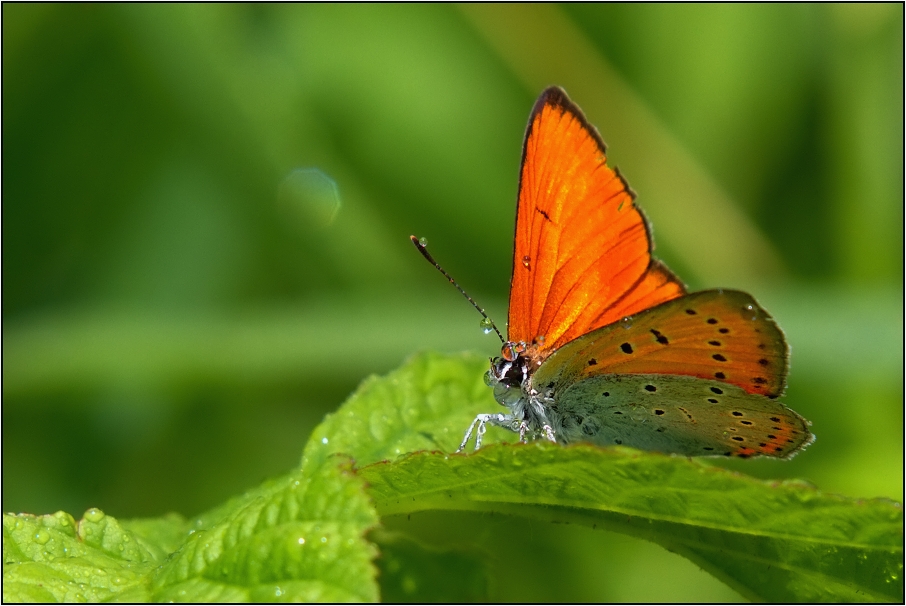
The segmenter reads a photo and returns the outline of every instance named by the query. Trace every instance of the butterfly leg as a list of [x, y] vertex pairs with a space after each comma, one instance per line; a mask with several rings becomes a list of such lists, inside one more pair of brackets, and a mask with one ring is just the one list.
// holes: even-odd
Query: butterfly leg
[[457, 450], [457, 453], [463, 451], [477, 425], [475, 451], [480, 448], [483, 436], [486, 431], [486, 426], [488, 423], [498, 426], [512, 429], [514, 419], [513, 415], [495, 414], [486, 413], [477, 415], [468, 429], [460, 446]]
[[552, 442], [556, 442], [556, 438], [555, 438], [553, 430], [551, 426], [546, 423], [543, 427], [543, 431], [545, 436], [548, 440]]

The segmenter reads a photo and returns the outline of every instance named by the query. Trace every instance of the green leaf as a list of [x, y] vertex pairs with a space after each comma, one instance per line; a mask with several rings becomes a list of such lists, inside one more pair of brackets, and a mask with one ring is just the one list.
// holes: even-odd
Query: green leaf
[[354, 455], [382, 517], [432, 509], [497, 512], [558, 522], [571, 521], [622, 532], [655, 542], [686, 557], [748, 598], [769, 601], [902, 601], [902, 506], [885, 500], [862, 501], [824, 494], [801, 482], [767, 483], [688, 459], [621, 448], [599, 448], [586, 445], [567, 447], [543, 443], [492, 447], [490, 442], [515, 435], [489, 429], [486, 445], [478, 453], [457, 455], [423, 452], [400, 458], [399, 454], [426, 448], [453, 452], [475, 414], [497, 409], [481, 379], [488, 362], [474, 356], [418, 355], [388, 377], [368, 379], [344, 406], [315, 430], [305, 457], [324, 457], [334, 451]]
[[524, 516], [556, 522], [573, 522], [634, 535], [657, 543], [688, 558], [750, 599], [761, 601], [898, 601], [902, 594], [902, 508], [885, 500], [860, 501], [824, 494], [798, 483], [771, 484], [686, 459], [620, 448], [604, 449], [586, 445], [564, 447], [540, 442], [527, 445], [487, 447], [472, 455], [417, 453], [396, 462], [376, 464], [361, 470], [382, 516], [399, 515], [430, 509], [475, 510]]
[[3, 600], [17, 602], [61, 602], [84, 601], [93, 602], [117, 600], [146, 601], [150, 598], [146, 579], [151, 570], [162, 562], [161, 552], [148, 535], [142, 536], [126, 529], [113, 518], [96, 509], [89, 509], [78, 523], [65, 511], [43, 516], [3, 514], [3, 543], [4, 565]]
[[398, 603], [424, 603], [428, 602], [469, 603], [488, 601], [488, 562], [479, 552], [450, 549], [443, 550], [423, 545], [399, 533], [381, 531], [372, 533], [371, 538], [377, 542], [381, 552], [377, 562], [380, 569], [381, 597], [383, 602]]
[[351, 472], [348, 458], [333, 457], [269, 481], [189, 523], [174, 515], [156, 519], [120, 522], [96, 509], [89, 510], [78, 524], [63, 511], [49, 516], [4, 515], [4, 601], [244, 601], [375, 601], [378, 597], [374, 548], [363, 536], [378, 520], [364, 490], [363, 481]]
[[[121, 522], [93, 508], [77, 524], [69, 514], [4, 516], [4, 601], [365, 601], [378, 599], [374, 546], [364, 538], [380, 516], [402, 516], [421, 511], [476, 511], [553, 522], [579, 523], [649, 540], [684, 556], [750, 599], [769, 601], [903, 601], [902, 506], [885, 500], [860, 501], [821, 493], [803, 482], [768, 483], [684, 458], [615, 447], [500, 444], [516, 436], [492, 427], [479, 453], [451, 455], [475, 414], [497, 407], [481, 377], [488, 363], [477, 356], [422, 354], [385, 378], [370, 378], [334, 415], [330, 415], [312, 434], [299, 469], [237, 497], [190, 522], [177, 516]], [[383, 550], [381, 588], [384, 598], [396, 601], [479, 601], [487, 595], [488, 568], [480, 555], [424, 546], [403, 535], [376, 530], [371, 535]], [[355, 474], [349, 457], [337, 453], [349, 453], [360, 465]]]
[[198, 518], [193, 524], [190, 537], [156, 574], [152, 582], [153, 598], [158, 601], [332, 601], [375, 601], [378, 596], [373, 559], [377, 551], [364, 538], [364, 533], [378, 522], [375, 512], [364, 493], [362, 481], [350, 473], [348, 459], [335, 457], [318, 465], [310, 464], [288, 475], [268, 482]]
[[[343, 453], [353, 457], [358, 467], [420, 450], [456, 451], [462, 439], [464, 431], [478, 413], [502, 410], [481, 377], [488, 368], [488, 359], [472, 354], [444, 355], [432, 353], [424, 353], [412, 357], [398, 369], [383, 377], [370, 376], [336, 413], [331, 414], [314, 430], [306, 448], [304, 460], [319, 461], [334, 453]], [[512, 440], [516, 435], [496, 428], [489, 428], [484, 443], [489, 444], [503, 440]]]

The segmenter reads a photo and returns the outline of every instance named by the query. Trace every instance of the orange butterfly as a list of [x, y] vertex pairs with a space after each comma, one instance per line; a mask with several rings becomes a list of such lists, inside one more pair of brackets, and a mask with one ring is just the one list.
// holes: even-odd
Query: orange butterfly
[[[789, 457], [814, 441], [806, 420], [776, 400], [784, 391], [789, 352], [781, 330], [751, 296], [743, 292], [719, 289], [687, 294], [684, 286], [663, 264], [653, 258], [648, 225], [623, 177], [606, 165], [605, 146], [599, 134], [561, 88], [551, 87], [543, 92], [533, 108], [525, 137], [519, 188], [507, 340], [485, 377], [497, 401], [510, 412], [477, 415], [458, 450], [463, 450], [476, 427], [476, 450], [489, 423], [518, 432], [522, 441], [538, 437], [561, 443], [584, 441], [602, 445], [616, 444], [690, 456], [724, 455]], [[420, 251], [433, 263], [423, 246], [413, 239]]]

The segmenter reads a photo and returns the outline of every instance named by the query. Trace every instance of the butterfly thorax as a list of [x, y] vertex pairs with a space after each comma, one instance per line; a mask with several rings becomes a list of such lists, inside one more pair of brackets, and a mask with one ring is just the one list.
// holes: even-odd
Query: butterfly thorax
[[545, 358], [534, 344], [527, 346], [523, 343], [508, 342], [504, 345], [502, 355], [491, 360], [491, 366], [485, 375], [485, 383], [493, 389], [495, 400], [500, 404], [508, 408], [518, 424], [525, 426], [530, 433], [538, 432], [546, 425], [550, 425], [546, 399], [533, 388], [531, 377]]

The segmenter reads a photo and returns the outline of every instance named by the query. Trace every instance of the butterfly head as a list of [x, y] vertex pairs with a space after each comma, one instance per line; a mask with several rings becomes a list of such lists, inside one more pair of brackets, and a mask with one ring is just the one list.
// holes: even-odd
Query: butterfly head
[[500, 357], [491, 359], [491, 366], [485, 375], [485, 383], [493, 388], [495, 398], [499, 403], [512, 409], [514, 405], [526, 395], [526, 387], [528, 380], [541, 363], [541, 358], [538, 344], [533, 342], [530, 346], [523, 342], [506, 342], [502, 348]]

